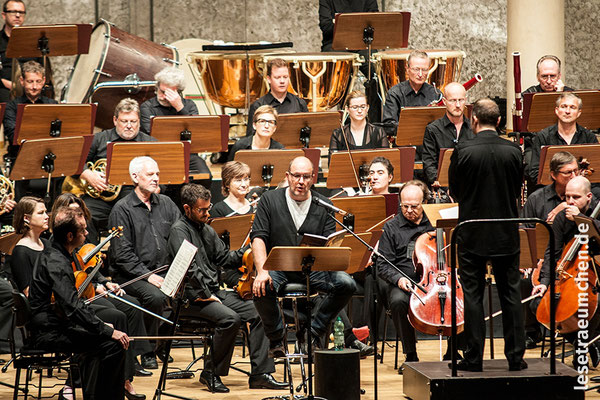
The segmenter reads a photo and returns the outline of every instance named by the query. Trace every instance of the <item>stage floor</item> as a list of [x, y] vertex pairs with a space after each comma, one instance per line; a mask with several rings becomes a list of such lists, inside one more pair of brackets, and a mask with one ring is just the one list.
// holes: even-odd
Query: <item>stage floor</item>
[[[229, 376], [223, 378], [223, 382], [232, 390], [228, 394], [210, 394], [204, 385], [198, 382], [200, 371], [197, 372], [195, 378], [189, 379], [169, 380], [167, 384], [167, 392], [196, 399], [206, 399], [210, 398], [228, 400], [262, 399], [269, 396], [289, 394], [289, 391], [255, 390], [248, 390], [247, 376], [240, 372], [231, 369]], [[394, 368], [394, 348], [386, 347], [384, 363], [378, 365], [379, 399], [383, 400], [402, 399], [403, 379]], [[361, 388], [365, 389], [365, 394], [361, 396], [361, 400], [374, 400], [373, 371], [373, 357], [361, 360]], [[418, 344], [419, 357], [421, 361], [439, 361], [439, 342], [435, 340], [420, 340]], [[159, 370], [155, 370], [152, 377], [143, 378], [137, 377], [133, 383], [137, 391], [147, 395], [147, 399], [151, 399], [154, 393], [158, 379]], [[191, 350], [183, 348], [173, 349], [174, 366], [184, 368], [191, 360]], [[246, 370], [250, 368], [248, 358], [241, 358], [241, 347], [237, 346], [233, 360], [236, 366]], [[44, 385], [54, 383], [59, 385], [53, 389], [44, 390], [42, 395], [49, 396], [59, 391], [62, 382], [56, 379], [44, 378]], [[14, 370], [11, 366], [5, 374], [0, 374], [0, 381], [11, 384], [14, 380]], [[12, 398], [12, 390], [0, 385], [0, 399], [7, 399]], [[502, 339], [496, 339], [495, 343], [496, 359], [503, 359], [501, 352], [503, 345]], [[540, 348], [527, 351], [526, 358], [539, 358]], [[595, 391], [586, 392], [585, 399], [600, 399], [600, 394]], [[276, 379], [283, 380], [283, 365], [277, 365]], [[295, 386], [299, 383], [299, 368], [294, 365]], [[592, 370], [590, 376], [600, 375], [600, 369]], [[571, 365], [569, 356], [566, 360], [567, 365]], [[79, 391], [77, 399], [82, 399]], [[0, 358], [6, 359], [8, 355], [4, 355]], [[201, 368], [201, 363], [194, 367]]]

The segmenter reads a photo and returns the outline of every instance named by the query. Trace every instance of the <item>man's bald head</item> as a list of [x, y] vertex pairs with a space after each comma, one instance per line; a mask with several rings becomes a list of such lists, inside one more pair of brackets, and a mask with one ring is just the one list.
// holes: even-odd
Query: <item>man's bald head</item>
[[576, 176], [567, 183], [566, 190], [575, 191], [579, 192], [585, 195], [586, 194], [591, 193], [591, 185], [590, 181], [586, 178], [582, 176]]
[[451, 82], [444, 87], [444, 96], [443, 100], [446, 107], [446, 113], [449, 119], [453, 119], [453, 123], [458, 123], [463, 116], [466, 103], [466, 91], [463, 85], [456, 82]]
[[301, 156], [302, 157], [297, 157], [292, 160], [286, 173], [286, 178], [288, 182], [290, 196], [293, 200], [300, 201], [307, 200], [310, 196], [310, 189], [313, 183], [313, 164], [308, 158]]
[[443, 90], [444, 96], [445, 97], [447, 97], [451, 95], [465, 97], [466, 95], [466, 90], [463, 85], [457, 82], [451, 82], [445, 86]]
[[310, 168], [312, 174], [313, 169], [313, 165], [311, 161], [306, 157], [304, 156], [300, 156], [295, 158], [290, 162], [288, 169], [288, 171], [292, 171], [294, 169], [298, 168], [307, 169], [305, 168]]

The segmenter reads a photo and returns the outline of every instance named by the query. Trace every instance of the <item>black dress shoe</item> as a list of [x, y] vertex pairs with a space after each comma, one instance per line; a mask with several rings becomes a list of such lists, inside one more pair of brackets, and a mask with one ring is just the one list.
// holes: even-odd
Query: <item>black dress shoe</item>
[[525, 343], [526, 350], [527, 349], [533, 349], [537, 347], [537, 343], [534, 339], [529, 336], [526, 336]]
[[283, 382], [278, 382], [271, 374], [265, 373], [264, 374], [252, 375], [250, 376], [248, 381], [250, 389], [268, 389], [281, 390], [289, 388], [289, 383]]
[[524, 361], [526, 360], [522, 360], [519, 362], [513, 363], [509, 363], [509, 371], [518, 371], [523, 370], [528, 368], [528, 364]]
[[[451, 355], [450, 351], [447, 351], [443, 356], [443, 361], [450, 361], [451, 359]], [[463, 359], [462, 355], [458, 352], [456, 354], [456, 359], [459, 361]]]
[[144, 394], [135, 393], [135, 394], [130, 392], [125, 389], [125, 397], [129, 400], [144, 400], [146, 399], [146, 395]]
[[[160, 351], [156, 353], [157, 356], [164, 364], [165, 360], [165, 353], [162, 351]], [[169, 354], [168, 363], [173, 363], [174, 361], [174, 360]]]
[[405, 362], [418, 362], [419, 360], [418, 356], [416, 352], [409, 352], [411, 353], [407, 353], [406, 356]]
[[[474, 364], [467, 361], [464, 359], [457, 363], [457, 370], [473, 372], [482, 372], [483, 368], [482, 369], [482, 364]], [[448, 363], [448, 368], [452, 369], [452, 363]]]
[[205, 384], [211, 392], [218, 393], [227, 393], [230, 391], [228, 387], [224, 385], [219, 376], [213, 376], [211, 372], [206, 371], [202, 371], [201, 376], [200, 374], [199, 382]]
[[151, 376], [152, 376], [152, 372], [150, 371], [145, 370], [140, 364], [137, 359], [138, 358], [134, 358], [134, 376], [142, 377]]
[[355, 339], [349, 346], [351, 348], [359, 350], [360, 357], [363, 358], [370, 356], [374, 354], [374, 349], [372, 346], [365, 344], [359, 340]]
[[156, 356], [152, 353], [149, 353], [141, 355], [141, 365], [144, 369], [148, 370], [149, 369], [158, 369], [158, 364], [156, 358]]
[[284, 358], [286, 355], [284, 345], [282, 340], [276, 340], [270, 342], [269, 350], [268, 354], [270, 358]]

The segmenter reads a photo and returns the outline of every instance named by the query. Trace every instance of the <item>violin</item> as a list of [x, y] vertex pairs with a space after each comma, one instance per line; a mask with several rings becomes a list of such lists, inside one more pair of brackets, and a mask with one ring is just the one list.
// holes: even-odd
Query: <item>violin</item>
[[[442, 227], [434, 231], [424, 233], [417, 238], [413, 255], [413, 263], [421, 279], [419, 283], [428, 292], [422, 297], [422, 302], [415, 295], [411, 294], [408, 318], [414, 328], [426, 334], [451, 336], [451, 303], [452, 289], [450, 283], [450, 268], [445, 250], [445, 236]], [[457, 308], [457, 321], [458, 333], [462, 332], [464, 325], [464, 300], [462, 286], [457, 282], [456, 292]]]
[[255, 272], [252, 253], [252, 248], [245, 251], [243, 256], [241, 269], [243, 274], [240, 278], [235, 288], [240, 297], [245, 300], [248, 300], [252, 298], [252, 288], [255, 278]]

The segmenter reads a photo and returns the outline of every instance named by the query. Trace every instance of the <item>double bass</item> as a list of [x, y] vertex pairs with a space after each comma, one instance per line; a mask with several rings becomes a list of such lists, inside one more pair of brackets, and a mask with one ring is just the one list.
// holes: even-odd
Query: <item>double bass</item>
[[[450, 283], [450, 266], [445, 248], [445, 235], [442, 228], [438, 228], [434, 231], [423, 233], [417, 238], [413, 255], [413, 263], [420, 277], [420, 284], [428, 292], [421, 296], [423, 303], [413, 293], [411, 297], [408, 318], [413, 327], [421, 332], [432, 335], [438, 335], [451, 336], [451, 303], [452, 289]], [[457, 323], [458, 333], [462, 332], [464, 325], [464, 306], [462, 286], [457, 282], [456, 292], [457, 306]]]

